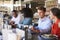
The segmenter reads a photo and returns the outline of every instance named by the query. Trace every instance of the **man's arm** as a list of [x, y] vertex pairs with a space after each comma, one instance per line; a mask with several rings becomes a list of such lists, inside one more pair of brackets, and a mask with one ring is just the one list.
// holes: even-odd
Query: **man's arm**
[[14, 24], [14, 21], [10, 21], [9, 24], [12, 24], [10, 25]]
[[33, 27], [32, 26], [31, 30], [36, 33], [40, 33], [40, 30], [38, 30]]

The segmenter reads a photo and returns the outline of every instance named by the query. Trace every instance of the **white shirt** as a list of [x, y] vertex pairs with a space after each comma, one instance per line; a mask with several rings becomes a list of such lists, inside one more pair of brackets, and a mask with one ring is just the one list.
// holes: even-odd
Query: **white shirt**
[[12, 17], [11, 21], [14, 21], [16, 25], [17, 23], [18, 25], [21, 21], [22, 23], [23, 18], [22, 15], [18, 14], [19, 15], [15, 18], [16, 17]]

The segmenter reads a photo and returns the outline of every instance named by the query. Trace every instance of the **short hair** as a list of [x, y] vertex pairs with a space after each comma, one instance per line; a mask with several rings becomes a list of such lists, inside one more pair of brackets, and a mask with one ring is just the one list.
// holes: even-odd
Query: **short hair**
[[11, 11], [17, 13], [17, 10], [16, 10]]
[[42, 6], [40, 6], [36, 9], [38, 10], [42, 10], [42, 11], [46, 12], [46, 8]]
[[51, 11], [55, 17], [56, 16], [59, 20], [60, 18], [60, 9], [56, 8], [52, 8]]

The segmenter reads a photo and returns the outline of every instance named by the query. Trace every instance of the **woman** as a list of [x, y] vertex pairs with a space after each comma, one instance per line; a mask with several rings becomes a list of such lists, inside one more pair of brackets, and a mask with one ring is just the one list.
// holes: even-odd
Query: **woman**
[[51, 14], [51, 20], [52, 18], [54, 23], [53, 24], [51, 33], [54, 35], [57, 35], [58, 36], [58, 40], [60, 40], [60, 9], [56, 8], [52, 8], [50, 12]]
[[23, 8], [22, 11], [24, 15], [24, 19], [22, 23], [22, 24], [27, 25], [31, 25], [32, 24], [33, 12], [30, 8]]

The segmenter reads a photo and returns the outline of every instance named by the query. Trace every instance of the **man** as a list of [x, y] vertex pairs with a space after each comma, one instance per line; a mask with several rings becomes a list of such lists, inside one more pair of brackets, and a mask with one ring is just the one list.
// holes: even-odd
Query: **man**
[[58, 36], [58, 40], [60, 40], [60, 9], [56, 8], [52, 8], [50, 12], [51, 16], [50, 16], [53, 21], [54, 21], [51, 32], [53, 35], [57, 35]]
[[[51, 20], [47, 17], [45, 16], [46, 8], [45, 8], [41, 6], [42, 7], [38, 7], [37, 11], [40, 17], [38, 22], [38, 26], [36, 27], [31, 28], [32, 31], [36, 33], [45, 34], [50, 32], [51, 28]], [[40, 40], [40, 39], [39, 38], [39, 40]]]
[[11, 26], [12, 25], [15, 29], [17, 24], [18, 25], [18, 27], [21, 22], [22, 22], [23, 18], [20, 14], [17, 14], [19, 13], [15, 10], [12, 11], [13, 15], [12, 18], [10, 22]]

